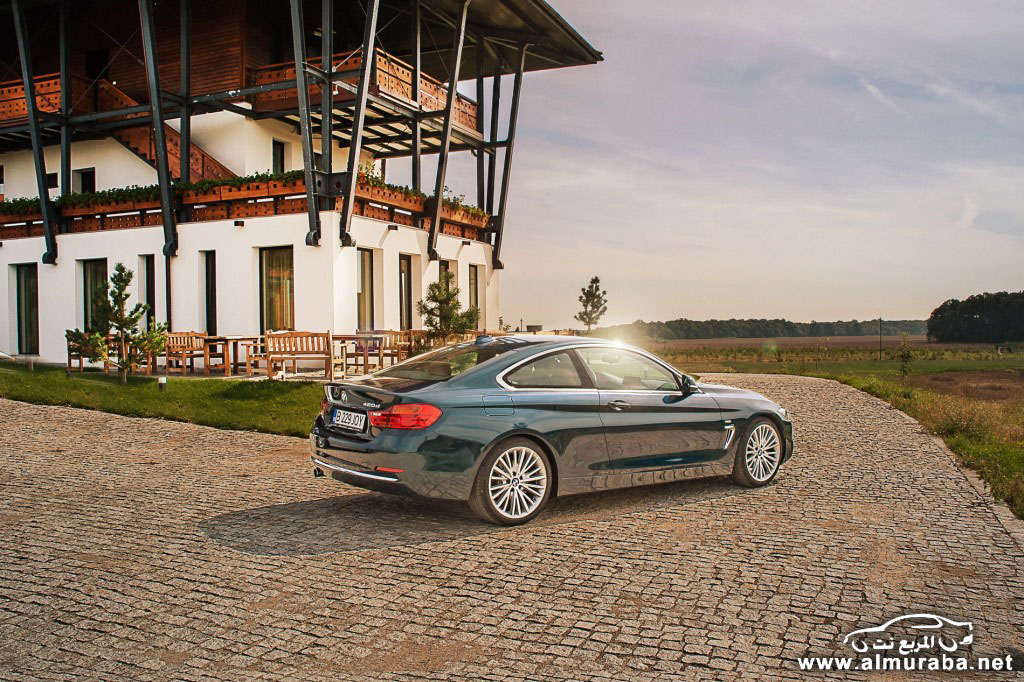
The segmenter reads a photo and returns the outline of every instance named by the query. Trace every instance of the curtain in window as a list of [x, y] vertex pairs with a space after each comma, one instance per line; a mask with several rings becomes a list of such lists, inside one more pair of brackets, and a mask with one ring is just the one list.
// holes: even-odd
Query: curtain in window
[[35, 263], [29, 264], [20, 264], [16, 266], [18, 338], [18, 353], [28, 355], [39, 355], [38, 298], [38, 288], [37, 267]]
[[292, 246], [260, 249], [261, 319], [261, 333], [270, 330], [294, 330], [294, 272]]
[[85, 331], [105, 333], [110, 330], [100, 328], [102, 322], [97, 319], [97, 307], [106, 296], [107, 278], [107, 259], [82, 260], [83, 270], [83, 304], [84, 308], [83, 325]]
[[369, 249], [358, 249], [357, 295], [357, 331], [369, 331], [373, 329], [373, 252]]

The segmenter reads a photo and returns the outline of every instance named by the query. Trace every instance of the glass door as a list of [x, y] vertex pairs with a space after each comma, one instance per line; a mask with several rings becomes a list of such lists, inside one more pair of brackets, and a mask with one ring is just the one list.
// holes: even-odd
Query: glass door
[[371, 331], [374, 325], [373, 314], [373, 251], [369, 249], [359, 248], [357, 258], [358, 263], [357, 282], [357, 331]]
[[16, 279], [18, 350], [19, 354], [28, 355], [39, 355], [38, 282], [38, 272], [36, 263], [16, 265]]
[[294, 329], [294, 272], [292, 247], [260, 248], [261, 328], [261, 332]]
[[399, 291], [400, 325], [400, 330], [407, 330], [412, 328], [412, 256], [405, 254], [399, 254]]

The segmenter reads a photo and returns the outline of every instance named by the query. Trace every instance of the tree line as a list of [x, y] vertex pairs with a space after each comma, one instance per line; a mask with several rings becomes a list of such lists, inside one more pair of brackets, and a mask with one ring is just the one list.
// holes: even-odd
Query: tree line
[[976, 342], [997, 343], [1009, 341], [1024, 341], [1024, 291], [1016, 292], [983, 293], [970, 296], [963, 300], [953, 299], [947, 300], [932, 312], [927, 322], [927, 333], [930, 339], [942, 342]]
[[[596, 332], [601, 336], [628, 336], [658, 340], [732, 338], [817, 337], [850, 336], [870, 336], [879, 334], [879, 320], [858, 321], [796, 322], [783, 319], [763, 319], [693, 320], [683, 318], [661, 322], [648, 322], [639, 320], [629, 324], [601, 328]], [[882, 320], [882, 335], [893, 336], [905, 333], [911, 335], [924, 335], [927, 330], [926, 320]]]

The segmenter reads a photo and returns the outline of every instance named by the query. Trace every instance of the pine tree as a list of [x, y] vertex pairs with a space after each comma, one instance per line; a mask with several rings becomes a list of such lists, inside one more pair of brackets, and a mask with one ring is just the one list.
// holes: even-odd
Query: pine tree
[[128, 310], [129, 290], [134, 274], [121, 263], [117, 263], [109, 284], [95, 302], [95, 330], [86, 332], [76, 329], [66, 331], [66, 336], [70, 343], [80, 351], [83, 356], [92, 361], [107, 363], [119, 368], [123, 384], [127, 382], [127, 374], [139, 366], [148, 355], [162, 352], [164, 344], [166, 325], [149, 324], [147, 330], [140, 330], [139, 325], [149, 311], [149, 306], [141, 303]]
[[461, 312], [461, 304], [458, 299], [460, 290], [455, 284], [455, 275], [451, 271], [442, 273], [438, 281], [429, 285], [427, 296], [417, 304], [417, 309], [422, 318], [429, 337], [433, 339], [440, 339], [446, 344], [453, 335], [464, 334], [477, 328], [480, 312], [475, 306]]
[[594, 276], [587, 287], [581, 288], [581, 294], [578, 299], [582, 306], [581, 312], [576, 314], [573, 318], [587, 326], [588, 334], [592, 328], [607, 311], [607, 292], [601, 289], [599, 277]]

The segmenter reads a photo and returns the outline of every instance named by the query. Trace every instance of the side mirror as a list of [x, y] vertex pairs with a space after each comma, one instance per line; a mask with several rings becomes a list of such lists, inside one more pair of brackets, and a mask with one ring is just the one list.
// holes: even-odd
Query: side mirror
[[683, 391], [684, 395], [687, 395], [701, 392], [695, 380], [688, 375], [683, 375]]

